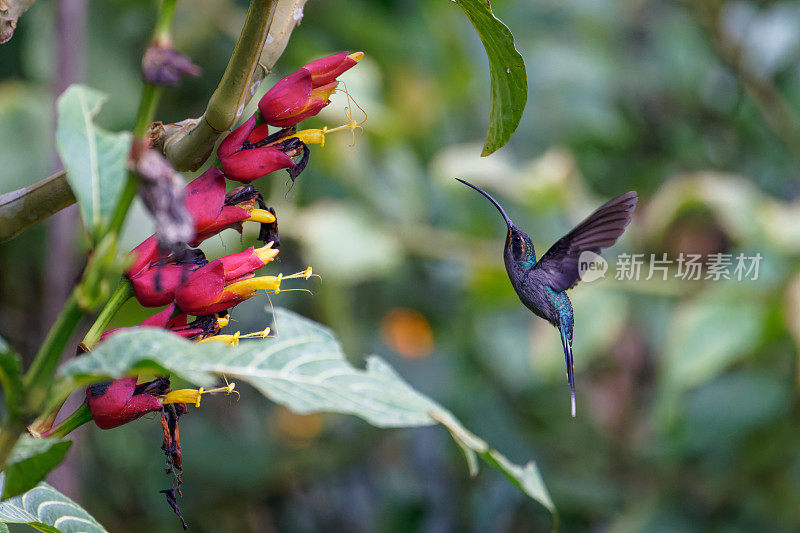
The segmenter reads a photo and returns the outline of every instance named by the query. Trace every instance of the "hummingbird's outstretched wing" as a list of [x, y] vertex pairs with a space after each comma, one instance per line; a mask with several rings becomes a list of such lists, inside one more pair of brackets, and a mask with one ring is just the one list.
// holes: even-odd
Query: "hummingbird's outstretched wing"
[[557, 291], [567, 290], [575, 286], [579, 280], [579, 259], [582, 252], [589, 251], [597, 253], [602, 249], [613, 245], [630, 222], [632, 213], [639, 199], [635, 191], [630, 191], [612, 199], [595, 211], [571, 231], [554, 244], [541, 258], [528, 275], [534, 276]]

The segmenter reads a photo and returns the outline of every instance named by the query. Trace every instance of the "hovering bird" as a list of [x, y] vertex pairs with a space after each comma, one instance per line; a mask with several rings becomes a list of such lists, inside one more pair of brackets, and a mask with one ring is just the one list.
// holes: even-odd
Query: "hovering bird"
[[576, 411], [572, 348], [573, 332], [573, 310], [570, 300], [565, 291], [574, 287], [580, 279], [579, 262], [582, 252], [591, 252], [595, 254], [615, 243], [629, 223], [638, 200], [637, 192], [632, 191], [619, 195], [600, 207], [552, 246], [537, 262], [533, 244], [528, 234], [515, 226], [499, 203], [487, 193], [469, 182], [455, 178], [459, 181], [481, 193], [499, 210], [508, 227], [504, 251], [504, 261], [511, 283], [523, 304], [538, 316], [550, 322], [559, 330], [566, 361], [566, 369], [571, 395], [571, 413], [574, 418]]

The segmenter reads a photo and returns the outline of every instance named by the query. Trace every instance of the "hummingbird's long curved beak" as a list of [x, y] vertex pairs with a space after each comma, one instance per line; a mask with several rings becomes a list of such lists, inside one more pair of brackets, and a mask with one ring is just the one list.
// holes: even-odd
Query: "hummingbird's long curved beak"
[[483, 190], [468, 182], [459, 178], [454, 178], [458, 181], [472, 188], [480, 193], [486, 197], [499, 211], [503, 217], [509, 229], [515, 226], [509, 217], [507, 214], [497, 201], [491, 196]]

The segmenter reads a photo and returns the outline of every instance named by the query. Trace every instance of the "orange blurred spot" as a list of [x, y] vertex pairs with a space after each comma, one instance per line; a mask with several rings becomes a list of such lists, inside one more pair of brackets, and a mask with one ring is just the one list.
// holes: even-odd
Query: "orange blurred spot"
[[434, 348], [434, 341], [432, 329], [426, 318], [417, 310], [397, 308], [388, 312], [381, 321], [381, 335], [385, 344], [405, 357], [410, 358], [421, 358], [429, 356]]
[[272, 422], [279, 432], [282, 438], [287, 445], [293, 448], [299, 449], [306, 448], [311, 445], [316, 438], [320, 435], [323, 427], [323, 417], [319, 414], [311, 414], [305, 415], [295, 413], [284, 407], [280, 407], [273, 413]]

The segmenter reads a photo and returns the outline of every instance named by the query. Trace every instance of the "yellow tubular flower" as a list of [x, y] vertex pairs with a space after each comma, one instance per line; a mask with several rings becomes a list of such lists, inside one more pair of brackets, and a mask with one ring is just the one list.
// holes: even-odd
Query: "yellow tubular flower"
[[240, 206], [244, 209], [249, 212], [249, 217], [247, 220], [260, 223], [273, 223], [276, 221], [276, 217], [270, 212], [266, 210], [247, 206]]
[[353, 130], [360, 125], [355, 120], [351, 120], [349, 123], [330, 129], [326, 126], [321, 129], [310, 129], [302, 130], [281, 139], [279, 142], [281, 142], [291, 138], [296, 138], [306, 144], [318, 144], [324, 147], [325, 137], [326, 134], [344, 130]]
[[310, 266], [305, 270], [291, 275], [285, 276], [281, 274], [277, 276], [263, 276], [235, 282], [225, 287], [225, 292], [231, 292], [245, 299], [252, 297], [257, 290], [263, 290], [274, 291], [276, 294], [280, 292], [280, 287], [281, 281], [285, 279], [300, 278], [308, 279], [312, 274], [312, 270]]
[[277, 248], [272, 248], [274, 241], [270, 241], [270, 242], [263, 246], [254, 250], [255, 255], [265, 264], [271, 261], [278, 255], [279, 251]]
[[239, 344], [240, 332], [237, 332], [233, 334], [220, 334], [202, 339], [196, 342], [204, 344], [215, 343], [219, 343], [226, 344], [232, 346], [236, 346]]
[[178, 403], [193, 403], [196, 408], [200, 406], [201, 397], [203, 394], [220, 393], [230, 394], [234, 391], [235, 383], [230, 383], [225, 387], [207, 390], [203, 388], [197, 389], [183, 389], [172, 391], [166, 394], [162, 402], [163, 404]]
[[269, 327], [266, 327], [263, 331], [257, 332], [242, 335], [239, 331], [233, 334], [221, 334], [196, 341], [199, 343], [220, 343], [232, 346], [237, 346], [240, 339], [259, 338], [267, 337], [271, 331]]
[[280, 284], [283, 277], [280, 273], [278, 276], [263, 276], [235, 282], [225, 287], [225, 292], [233, 293], [245, 299], [252, 297], [257, 290], [270, 290], [276, 293], [280, 292]]

